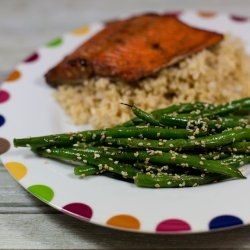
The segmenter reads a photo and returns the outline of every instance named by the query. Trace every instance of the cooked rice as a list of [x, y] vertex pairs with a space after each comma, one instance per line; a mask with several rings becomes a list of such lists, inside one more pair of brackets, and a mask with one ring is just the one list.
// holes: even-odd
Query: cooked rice
[[238, 38], [227, 35], [223, 41], [211, 50], [204, 50], [183, 60], [176, 65], [162, 70], [154, 77], [149, 77], [138, 82], [138, 86], [120, 81], [115, 81], [108, 78], [95, 78], [84, 81], [83, 85], [77, 86], [71, 86], [65, 85], [59, 87], [55, 94], [56, 98], [66, 112], [72, 119], [75, 124], [81, 124], [90, 123], [93, 127], [98, 128], [109, 127], [126, 121], [132, 117], [130, 109], [120, 104], [120, 102], [134, 104], [146, 111], [150, 111], [167, 106], [174, 103], [201, 101], [212, 103], [221, 103], [240, 98], [249, 96], [250, 92], [250, 60], [245, 51], [242, 41]]

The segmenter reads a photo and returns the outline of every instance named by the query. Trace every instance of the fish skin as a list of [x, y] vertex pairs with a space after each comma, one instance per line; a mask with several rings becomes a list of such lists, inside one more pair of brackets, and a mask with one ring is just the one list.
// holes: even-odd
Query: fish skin
[[47, 72], [45, 78], [48, 84], [55, 87], [62, 84], [81, 84], [84, 80], [95, 76], [108, 77], [121, 80], [132, 84], [145, 77], [153, 75], [163, 68], [174, 64], [186, 57], [198, 52], [205, 48], [209, 48], [217, 44], [223, 39], [223, 35], [218, 33], [192, 27], [184, 23], [173, 16], [160, 15], [156, 14], [146, 14], [126, 19], [111, 22], [102, 30], [88, 40], [72, 53], [64, 58], [59, 64]]

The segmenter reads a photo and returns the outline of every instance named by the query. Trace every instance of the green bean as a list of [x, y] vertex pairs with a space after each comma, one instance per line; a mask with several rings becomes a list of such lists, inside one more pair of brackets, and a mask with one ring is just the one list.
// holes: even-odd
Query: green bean
[[210, 152], [206, 152], [198, 155], [205, 158], [208, 160], [219, 160], [224, 159], [230, 156], [231, 155], [224, 153], [226, 152], [218, 152], [214, 151]]
[[243, 98], [241, 99], [232, 101], [225, 104], [215, 106], [210, 108], [211, 109], [203, 110], [197, 110], [200, 111], [190, 115], [193, 118], [210, 117], [219, 116], [217, 115], [223, 116], [234, 113], [237, 111], [240, 111], [246, 108], [249, 108], [250, 106], [250, 98]]
[[236, 142], [229, 145], [223, 147], [222, 150], [223, 151], [225, 152], [238, 153], [250, 154], [250, 141], [244, 141], [246, 142], [242, 141], [244, 142], [240, 141], [242, 142]]
[[74, 174], [78, 176], [85, 176], [97, 174], [100, 172], [98, 167], [91, 165], [79, 165], [81, 166], [76, 166], [74, 169]]
[[159, 122], [164, 125], [167, 126], [176, 126], [181, 128], [185, 128], [200, 127], [201, 129], [206, 131], [208, 128], [211, 129], [219, 129], [221, 130], [229, 128], [240, 127], [246, 127], [249, 123], [250, 120], [243, 120], [242, 118], [237, 120], [235, 117], [235, 119], [225, 118], [221, 118], [217, 120], [210, 120], [202, 118], [195, 119], [193, 117], [190, 119], [186, 117], [178, 117], [164, 115], [160, 118]]
[[174, 152], [165, 153], [161, 152], [157, 152], [149, 151], [150, 152], [142, 151], [128, 151], [118, 150], [114, 148], [108, 148], [104, 149], [98, 148], [94, 149], [92, 148], [88, 149], [84, 149], [74, 148], [75, 149], [68, 149], [74, 152], [74, 151], [80, 154], [97, 153], [104, 158], [108, 158], [110, 157], [115, 160], [120, 160], [130, 162], [139, 161], [152, 164], [163, 165], [175, 165], [181, 167], [190, 167], [198, 169], [205, 172], [212, 173], [216, 173], [231, 177], [232, 178], [244, 178], [240, 171], [227, 166], [223, 164], [219, 161], [210, 160], [206, 160], [205, 158], [193, 155], [181, 154]]
[[99, 154], [92, 155], [87, 153], [77, 152], [72, 149], [68, 148], [67, 149], [61, 148], [50, 148], [46, 149], [37, 149], [37, 153], [42, 156], [61, 160], [72, 160], [76, 162], [88, 164], [93, 165], [98, 167], [100, 171], [107, 171], [122, 175], [125, 178], [133, 178], [139, 171], [131, 166], [122, 164], [118, 162], [116, 162], [108, 158], [101, 158]]
[[245, 140], [250, 140], [250, 129], [241, 129], [239, 130], [227, 130], [222, 132], [222, 133], [199, 138], [189, 139], [183, 139], [169, 140], [165, 141], [146, 139], [124, 138], [106, 139], [105, 143], [109, 145], [123, 146], [131, 148], [147, 149], [160, 150], [167, 152], [171, 150], [187, 150], [201, 148], [205, 149], [214, 148], [226, 145], [231, 143], [240, 141]]
[[[215, 105], [202, 103], [200, 102], [196, 102], [198, 103], [183, 103], [175, 105], [172, 105], [166, 108], [159, 109], [154, 111], [149, 114], [151, 114], [157, 119], [161, 117], [163, 114], [180, 113], [187, 113], [197, 109], [204, 110], [212, 108]], [[128, 127], [138, 125], [144, 122], [143, 121], [143, 120], [137, 117], [135, 117], [130, 120], [124, 123], [120, 124], [114, 127]]]
[[250, 98], [241, 98], [243, 99], [235, 100], [233, 101], [225, 104], [219, 105], [215, 107], [210, 110], [201, 112], [200, 114], [197, 114], [197, 117], [210, 117], [218, 115], [223, 115], [235, 112], [236, 111], [247, 107], [248, 109], [250, 106]]
[[177, 175], [173, 176], [169, 175], [160, 175], [162, 176], [154, 175], [148, 175], [143, 173], [139, 173], [135, 178], [135, 184], [140, 187], [155, 188], [166, 188], [187, 187], [193, 187], [210, 183], [215, 182], [222, 179], [221, 176], [215, 175], [194, 176], [192, 175]]
[[237, 167], [237, 168], [249, 163], [250, 163], [250, 156], [244, 155], [234, 155], [232, 156], [222, 160], [221, 163], [227, 165]]
[[135, 106], [132, 106], [131, 108], [133, 112], [137, 117], [150, 124], [156, 126], [162, 126], [162, 124], [157, 120], [156, 119], [153, 115], [142, 110]]
[[142, 171], [143, 172], [155, 174], [159, 175], [163, 174], [167, 174], [171, 175], [175, 174], [182, 175], [180, 174], [197, 175], [201, 175], [203, 172], [202, 171], [191, 168], [182, 168], [171, 165], [159, 165], [147, 164], [140, 162], [135, 162], [137, 163], [133, 163], [132, 166]]
[[14, 139], [14, 145], [17, 147], [36, 147], [69, 146], [73, 145], [77, 143], [89, 143], [95, 141], [103, 140], [107, 137], [117, 138], [138, 137], [144, 137], [154, 139], [160, 138], [164, 139], [177, 138], [186, 138], [192, 133], [184, 129], [172, 129], [149, 127], [122, 127], [120, 128], [113, 129], [94, 130], [84, 131], [76, 133], [72, 133], [52, 135], [37, 137], [26, 138], [20, 139]]

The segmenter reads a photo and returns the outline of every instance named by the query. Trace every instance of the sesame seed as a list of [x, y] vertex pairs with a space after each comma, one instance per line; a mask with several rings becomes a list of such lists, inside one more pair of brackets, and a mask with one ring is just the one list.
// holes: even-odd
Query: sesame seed
[[139, 137], [142, 138], [143, 138], [143, 134], [139, 134]]
[[124, 171], [121, 171], [121, 175], [124, 177], [127, 177], [128, 175], [128, 173]]
[[51, 153], [51, 149], [46, 149], [47, 154], [48, 153]]
[[80, 160], [83, 158], [79, 156], [78, 157], [77, 155], [77, 159]]
[[103, 134], [102, 134], [100, 139], [101, 141], [105, 139], [105, 135]]
[[100, 156], [100, 154], [94, 153], [94, 159], [101, 157]]
[[137, 144], [139, 145], [137, 146], [143, 146], [143, 142], [141, 142]]
[[160, 188], [160, 186], [158, 183], [156, 184], [155, 185], [156, 188]]
[[134, 155], [136, 157], [140, 156], [139, 155], [139, 152], [135, 152]]

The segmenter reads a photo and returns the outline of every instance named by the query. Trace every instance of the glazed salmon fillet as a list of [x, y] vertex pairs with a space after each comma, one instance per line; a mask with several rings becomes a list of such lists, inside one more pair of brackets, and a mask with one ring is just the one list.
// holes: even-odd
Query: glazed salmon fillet
[[84, 79], [90, 78], [95, 76], [106, 77], [117, 79], [130, 83], [135, 82], [145, 77], [153, 75], [163, 68], [174, 64], [186, 57], [217, 44], [223, 39], [223, 35], [218, 33], [192, 27], [182, 22], [175, 17], [153, 14], [146, 14], [127, 19], [112, 22], [83, 44], [71, 54], [65, 57], [60, 63], [50, 70], [45, 76], [47, 82], [51, 85], [55, 87], [62, 84], [81, 84]]

